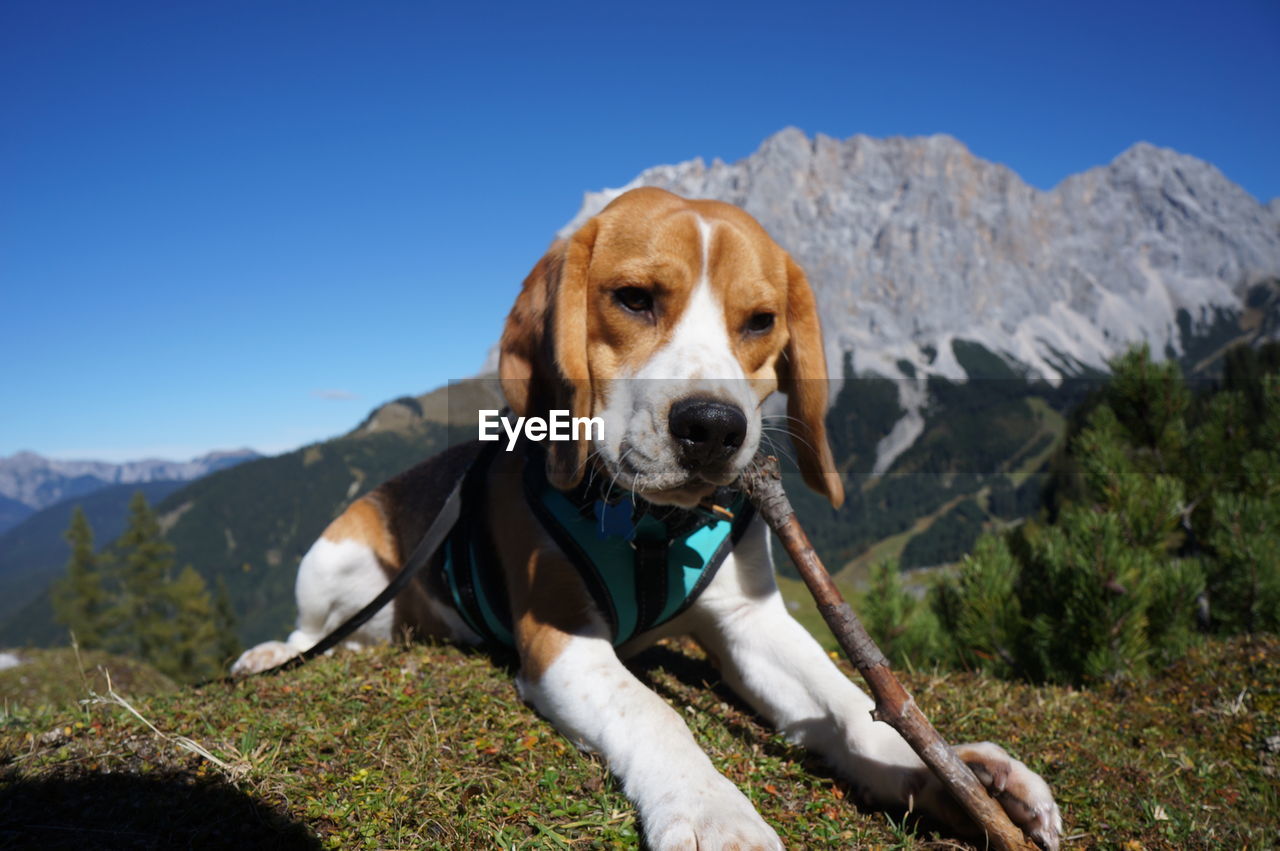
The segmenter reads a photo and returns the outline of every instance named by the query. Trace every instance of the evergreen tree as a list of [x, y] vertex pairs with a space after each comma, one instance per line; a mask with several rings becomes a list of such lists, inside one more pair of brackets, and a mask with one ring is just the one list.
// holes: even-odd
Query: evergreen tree
[[173, 579], [166, 583], [160, 594], [171, 621], [172, 641], [151, 660], [156, 667], [180, 679], [203, 680], [215, 675], [222, 670], [214, 605], [204, 580], [194, 568], [188, 565]]
[[[1036, 678], [1074, 682], [1141, 674], [1146, 667], [1178, 656], [1195, 637], [1196, 620], [1206, 602], [1209, 627], [1220, 632], [1280, 630], [1280, 432], [1280, 345], [1270, 344], [1257, 350], [1242, 346], [1228, 354], [1221, 383], [1196, 397], [1172, 363], [1155, 364], [1144, 346], [1114, 361], [1112, 382], [1079, 413], [1068, 451], [1055, 470], [1056, 515], [1046, 524], [1026, 523], [1003, 541], [987, 538], [934, 598], [934, 607], [956, 639], [962, 660], [1006, 674], [1015, 667]], [[1012, 665], [999, 652], [1017, 647]]]
[[1280, 631], [1280, 498], [1265, 499], [1241, 494], [1214, 494], [1212, 506], [1213, 524], [1208, 540], [1216, 555], [1210, 579], [1211, 620], [1218, 629], [1230, 632]]
[[[1221, 632], [1280, 631], [1280, 475], [1280, 374], [1257, 375], [1257, 362], [1270, 363], [1280, 356], [1280, 345], [1257, 356], [1249, 350], [1228, 362], [1227, 388], [1206, 403], [1203, 421], [1193, 435], [1192, 470], [1197, 495], [1187, 523], [1199, 549], [1205, 553], [1208, 568], [1207, 589], [1211, 626]], [[1232, 364], [1246, 377], [1231, 374]]]
[[163, 657], [167, 653], [175, 638], [175, 629], [168, 612], [164, 593], [174, 567], [174, 550], [162, 536], [157, 518], [143, 495], [139, 490], [132, 498], [129, 507], [130, 516], [126, 530], [115, 543], [114, 548], [118, 564], [119, 590], [112, 613], [114, 630], [110, 648], [116, 652], [151, 662]]
[[[1193, 504], [1187, 497], [1189, 449], [1196, 440], [1191, 431], [1192, 397], [1173, 364], [1153, 364], [1144, 347], [1113, 362], [1114, 378], [1070, 445], [1076, 485], [1058, 490], [1073, 495], [1050, 524], [1027, 523], [1010, 535], [1007, 543], [985, 543], [935, 598], [935, 608], [962, 644], [960, 655], [968, 661], [1004, 674], [1018, 668], [1033, 678], [1075, 683], [1143, 674], [1150, 663], [1178, 655], [1193, 638], [1195, 601], [1204, 586], [1203, 568], [1194, 554], [1181, 557], [1188, 535], [1186, 520]], [[1004, 610], [999, 601], [1007, 593]]]
[[164, 539], [156, 516], [140, 492], [130, 502], [130, 517], [127, 529], [114, 546], [119, 567], [119, 588], [112, 614], [114, 626], [111, 649], [146, 661], [175, 679], [193, 681], [207, 678], [221, 672], [224, 653], [228, 646], [219, 623], [225, 623], [226, 615], [218, 613], [205, 581], [193, 567], [187, 566], [175, 574], [174, 548]]
[[65, 578], [57, 582], [53, 590], [53, 602], [56, 620], [70, 629], [80, 647], [87, 649], [95, 649], [103, 646], [106, 636], [108, 603], [103, 573], [107, 556], [95, 554], [92, 528], [80, 506], [76, 506], [65, 537], [72, 549]]
[[1016, 591], [1022, 568], [1003, 536], [987, 535], [979, 540], [973, 553], [963, 560], [954, 576], [936, 586], [931, 597], [931, 604], [952, 644], [955, 658], [968, 669], [983, 669], [1005, 677], [1023, 673], [1023, 665], [1019, 657], [1027, 639], [1027, 628]]
[[236, 621], [230, 600], [228, 589], [224, 578], [220, 575], [217, 579], [216, 592], [214, 599], [216, 638], [216, 656], [222, 669], [227, 668], [240, 654], [243, 648], [236, 634]]
[[898, 565], [890, 560], [872, 566], [869, 587], [858, 601], [858, 611], [867, 630], [894, 666], [916, 666], [929, 663], [937, 663], [944, 650], [939, 632], [937, 619], [932, 610], [906, 588]]

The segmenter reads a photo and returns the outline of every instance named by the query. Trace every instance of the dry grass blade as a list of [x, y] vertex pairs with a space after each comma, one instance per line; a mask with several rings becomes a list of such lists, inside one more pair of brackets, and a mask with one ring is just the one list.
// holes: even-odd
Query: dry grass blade
[[158, 737], [184, 750], [191, 752], [213, 764], [225, 773], [228, 778], [233, 781], [240, 779], [248, 773], [250, 766], [242, 761], [229, 763], [216, 756], [196, 741], [188, 737], [164, 732], [158, 728], [135, 708], [129, 701], [114, 690], [108, 669], [100, 668], [107, 682], [107, 695], [104, 697], [91, 690], [89, 698], [80, 702], [90, 705], [115, 705], [123, 708], [139, 720]]

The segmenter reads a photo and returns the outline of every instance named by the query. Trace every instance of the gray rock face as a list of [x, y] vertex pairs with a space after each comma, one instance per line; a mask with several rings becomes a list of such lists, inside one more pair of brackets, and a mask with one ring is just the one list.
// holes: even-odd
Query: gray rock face
[[822, 309], [831, 368], [838, 371], [843, 351], [853, 351], [855, 370], [900, 378], [899, 359], [912, 363], [917, 373], [964, 377], [949, 345], [956, 338], [976, 341], [1025, 365], [1031, 373], [1053, 379], [1087, 366], [1097, 368], [1136, 341], [1147, 340], [1156, 354], [1182, 351], [1176, 314], [1186, 309], [1195, 325], [1208, 325], [1217, 309], [1239, 310], [1247, 286], [1280, 273], [1280, 204], [1263, 205], [1206, 162], [1142, 142], [1108, 164], [1071, 177], [1047, 193], [1029, 186], [1008, 168], [974, 157], [961, 142], [947, 136], [877, 139], [859, 135], [842, 141], [789, 128], [766, 140], [756, 153], [737, 163], [692, 161], [649, 169], [623, 188], [586, 194], [581, 212], [560, 232], [567, 235], [625, 189], [643, 185], [662, 187], [688, 197], [714, 198], [736, 204], [754, 215], [806, 270]]
[[0, 457], [0, 494], [37, 510], [41, 509], [67, 498], [84, 495], [107, 485], [167, 480], [192, 480], [213, 472], [260, 456], [252, 450], [240, 450], [215, 452], [184, 462], [151, 459], [117, 464], [95, 461], [65, 461], [46, 458], [31, 452], [20, 452], [8, 457]]

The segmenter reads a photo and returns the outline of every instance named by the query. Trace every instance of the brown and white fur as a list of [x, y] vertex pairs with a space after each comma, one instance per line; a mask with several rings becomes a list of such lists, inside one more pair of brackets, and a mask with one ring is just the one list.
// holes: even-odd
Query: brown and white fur
[[[686, 200], [648, 187], [625, 193], [567, 239], [555, 243], [527, 278], [506, 323], [501, 342], [500, 375], [507, 401], [518, 415], [535, 415], [556, 408], [605, 419], [603, 441], [547, 444], [547, 476], [556, 487], [571, 488], [585, 474], [603, 475], [654, 503], [690, 506], [735, 477], [756, 451], [762, 431], [761, 403], [773, 390], [785, 391], [797, 460], [807, 483], [838, 506], [844, 494], [823, 426], [827, 372], [814, 298], [802, 270], [747, 213], [720, 202]], [[539, 526], [516, 486], [522, 455], [503, 452], [489, 472], [487, 516], [501, 519], [502, 535], [493, 536], [507, 584], [520, 670], [516, 683], [522, 696], [579, 746], [602, 753], [639, 813], [649, 846], [656, 849], [781, 848], [779, 840], [738, 788], [715, 770], [677, 712], [629, 672], [622, 659], [666, 636], [690, 634], [707, 649], [731, 687], [788, 737], [820, 754], [875, 803], [921, 809], [964, 832], [966, 825], [920, 760], [891, 727], [871, 719], [872, 701], [840, 672], [813, 638], [788, 614], [775, 584], [767, 528], [756, 520], [698, 600], [678, 617], [614, 650], [607, 625], [575, 570]], [[245, 652], [232, 669], [241, 676], [265, 669], [312, 645], [380, 591], [417, 541], [406, 489], [436, 485], [401, 481], [363, 496], [332, 524], [303, 559], [297, 580], [298, 628], [286, 642], [269, 642]], [[1017, 823], [1044, 847], [1056, 848], [1062, 828], [1059, 813], [1046, 782], [993, 743], [958, 748]], [[402, 629], [463, 642], [478, 641], [444, 597], [416, 585], [354, 635], [355, 646], [389, 640]], [[695, 434], [674, 427], [673, 406], [694, 404]]]

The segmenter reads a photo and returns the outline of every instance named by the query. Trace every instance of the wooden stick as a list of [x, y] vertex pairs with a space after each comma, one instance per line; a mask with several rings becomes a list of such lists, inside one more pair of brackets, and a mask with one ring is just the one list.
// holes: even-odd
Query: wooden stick
[[738, 482], [783, 544], [816, 601], [821, 614], [848, 657], [869, 685], [877, 705], [872, 716], [897, 730], [986, 834], [991, 846], [1002, 851], [1022, 851], [1036, 848], [1010, 820], [1001, 806], [987, 792], [971, 770], [944, 741], [891, 671], [886, 659], [833, 582], [795, 516], [794, 511], [782, 487], [777, 457], [759, 455]]

